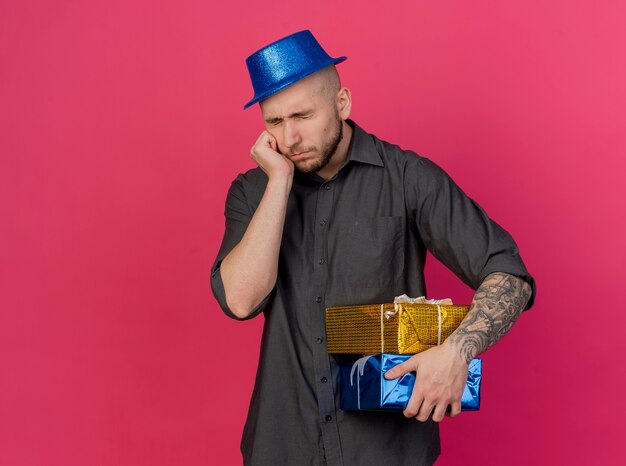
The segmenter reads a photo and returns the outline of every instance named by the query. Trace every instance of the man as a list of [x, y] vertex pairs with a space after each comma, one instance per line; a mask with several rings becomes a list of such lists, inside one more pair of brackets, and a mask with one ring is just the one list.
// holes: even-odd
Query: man
[[[246, 106], [259, 102], [266, 128], [253, 145], [250, 155], [259, 167], [237, 177], [230, 188], [226, 203], [226, 234], [212, 270], [212, 288], [225, 314], [243, 321], [264, 312], [265, 322], [258, 371], [241, 445], [245, 464], [280, 465], [427, 465], [433, 463], [439, 454], [439, 424], [450, 405], [450, 417], [457, 416], [470, 360], [495, 343], [531, 303], [535, 284], [521, 260], [515, 242], [433, 162], [370, 135], [349, 119], [352, 97], [348, 88], [342, 87], [334, 65], [346, 58], [330, 58], [308, 31], [298, 32], [264, 48], [247, 59], [256, 95]], [[329, 306], [391, 302], [394, 297], [405, 293], [411, 296], [426, 295], [423, 271], [427, 249], [477, 291], [465, 321], [442, 345], [417, 355], [386, 373], [386, 378], [396, 378], [409, 371], [416, 371], [416, 384], [404, 414], [390, 412], [345, 412], [339, 409], [336, 358], [326, 353], [324, 311]]]

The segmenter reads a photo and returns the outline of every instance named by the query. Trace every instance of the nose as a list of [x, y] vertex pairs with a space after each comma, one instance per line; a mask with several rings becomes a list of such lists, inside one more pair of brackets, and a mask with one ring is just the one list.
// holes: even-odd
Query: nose
[[283, 129], [283, 141], [285, 146], [291, 150], [294, 147], [298, 146], [302, 141], [297, 125], [289, 121], [285, 121]]

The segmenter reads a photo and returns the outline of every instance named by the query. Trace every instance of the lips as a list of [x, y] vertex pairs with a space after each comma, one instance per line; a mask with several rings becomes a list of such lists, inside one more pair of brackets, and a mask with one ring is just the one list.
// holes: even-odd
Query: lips
[[295, 153], [297, 154], [292, 154], [289, 158], [298, 160], [296, 159], [302, 158], [307, 155], [310, 151], [304, 151], [306, 152]]

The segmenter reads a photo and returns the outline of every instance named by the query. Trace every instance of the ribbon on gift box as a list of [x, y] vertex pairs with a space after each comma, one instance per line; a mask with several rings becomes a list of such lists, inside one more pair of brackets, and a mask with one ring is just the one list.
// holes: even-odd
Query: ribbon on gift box
[[350, 382], [351, 388], [353, 385], [353, 376], [356, 368], [357, 370], [357, 404], [359, 411], [361, 408], [361, 402], [360, 393], [361, 395], [360, 386], [360, 377], [364, 375], [365, 366], [370, 358], [375, 355], [368, 355], [362, 357], [355, 361], [352, 367], [350, 374]]

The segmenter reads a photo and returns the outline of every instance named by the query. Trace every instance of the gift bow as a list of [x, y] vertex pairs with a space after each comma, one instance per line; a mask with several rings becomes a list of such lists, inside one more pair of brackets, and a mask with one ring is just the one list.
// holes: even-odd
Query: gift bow
[[437, 306], [438, 314], [438, 341], [437, 345], [441, 345], [442, 325], [442, 314], [441, 305], [452, 305], [451, 299], [447, 298], [439, 300], [432, 299], [428, 300], [423, 296], [416, 298], [411, 298], [405, 294], [404, 295], [398, 296], [394, 298], [394, 310], [384, 311], [383, 304], [381, 304], [381, 353], [384, 353], [384, 333], [383, 316], [387, 319], [399, 312], [399, 308], [398, 304], [432, 304]]

